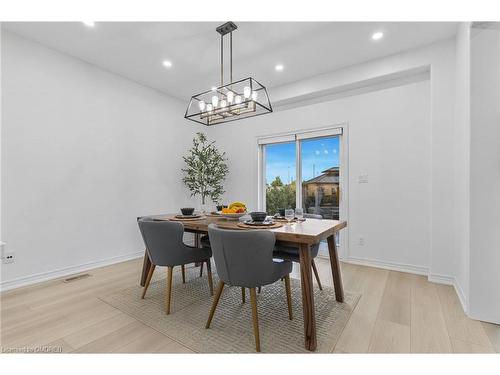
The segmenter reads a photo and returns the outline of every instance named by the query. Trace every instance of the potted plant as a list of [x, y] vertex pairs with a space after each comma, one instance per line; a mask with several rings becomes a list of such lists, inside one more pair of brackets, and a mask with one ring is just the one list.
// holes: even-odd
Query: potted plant
[[215, 146], [215, 141], [209, 142], [205, 134], [198, 132], [193, 140], [193, 146], [189, 151], [188, 155], [183, 157], [186, 165], [182, 170], [184, 176], [182, 180], [190, 191], [192, 196], [200, 195], [201, 199], [201, 208], [202, 212], [206, 212], [206, 197], [210, 198], [214, 203], [218, 204], [224, 192], [223, 184], [228, 174], [228, 167], [226, 163], [225, 152], [220, 152]]

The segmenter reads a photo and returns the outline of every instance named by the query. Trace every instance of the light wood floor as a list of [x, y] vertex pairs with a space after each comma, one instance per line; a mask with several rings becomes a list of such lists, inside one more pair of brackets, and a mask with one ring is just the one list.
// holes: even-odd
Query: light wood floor
[[[90, 277], [67, 283], [57, 280], [3, 293], [1, 297], [1, 344], [4, 352], [9, 348], [44, 346], [62, 347], [63, 352], [103, 352], [140, 353], [149, 352], [172, 353], [192, 352], [185, 347], [101, 301], [98, 297], [138, 283], [142, 260], [135, 260], [91, 271]], [[426, 277], [343, 263], [342, 268], [345, 290], [363, 294], [335, 348], [334, 353], [387, 352], [391, 353], [408, 352], [420, 353], [425, 352], [485, 353], [500, 352], [500, 326], [472, 320], [465, 316], [452, 287], [427, 282]], [[328, 260], [318, 258], [317, 263], [323, 285], [333, 285]], [[298, 278], [298, 268], [294, 266], [293, 277]]]

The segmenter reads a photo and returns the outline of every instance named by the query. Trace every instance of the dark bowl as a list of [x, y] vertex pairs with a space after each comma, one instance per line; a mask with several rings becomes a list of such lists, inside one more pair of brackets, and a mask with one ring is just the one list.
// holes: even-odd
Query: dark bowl
[[256, 222], [260, 222], [264, 221], [267, 215], [267, 213], [265, 212], [251, 212], [250, 215], [253, 221]]
[[279, 209], [279, 214], [281, 217], [285, 217], [285, 209]]
[[182, 215], [189, 216], [189, 215], [193, 215], [194, 211], [194, 208], [181, 208], [181, 211]]
[[218, 212], [222, 211], [223, 208], [227, 208], [227, 205], [217, 205], [216, 207], [217, 211], [220, 211]]

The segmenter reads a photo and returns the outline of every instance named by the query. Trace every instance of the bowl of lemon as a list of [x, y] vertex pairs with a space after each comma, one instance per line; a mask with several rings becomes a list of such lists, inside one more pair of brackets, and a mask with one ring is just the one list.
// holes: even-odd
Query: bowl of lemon
[[232, 202], [227, 208], [223, 208], [221, 212], [221, 216], [225, 217], [227, 219], [238, 219], [243, 216], [247, 214], [247, 209], [245, 204], [241, 202]]

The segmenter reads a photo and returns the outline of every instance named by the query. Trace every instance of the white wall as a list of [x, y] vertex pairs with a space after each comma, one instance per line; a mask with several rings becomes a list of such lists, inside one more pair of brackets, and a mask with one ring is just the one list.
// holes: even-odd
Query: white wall
[[180, 181], [181, 157], [190, 145], [193, 133], [201, 128], [183, 120], [184, 103], [63, 54], [17, 36], [4, 30], [2, 36], [2, 217], [2, 240], [6, 242], [6, 251], [15, 251], [16, 263], [2, 266], [2, 288], [38, 279], [72, 271], [85, 264], [94, 265], [135, 256], [143, 247], [135, 218], [140, 215], [173, 211], [189, 200]]
[[[247, 201], [252, 209], [257, 208], [257, 172], [256, 149], [257, 136], [330, 126], [348, 122], [349, 142], [349, 229], [350, 243], [348, 256], [355, 260], [375, 260], [382, 263], [391, 263], [425, 271], [428, 266], [429, 251], [431, 244], [430, 222], [431, 164], [430, 87], [429, 80], [407, 85], [278, 112], [268, 115], [212, 127], [210, 133], [228, 154], [231, 172], [227, 186], [227, 201], [240, 200]], [[369, 174], [369, 184], [357, 184], [359, 174]], [[359, 237], [365, 237], [365, 246], [359, 246]]]
[[471, 87], [470, 100], [471, 104], [470, 191], [470, 295], [469, 313], [473, 318], [500, 323], [500, 183], [500, 27], [497, 22], [496, 29], [474, 29], [471, 41]]

